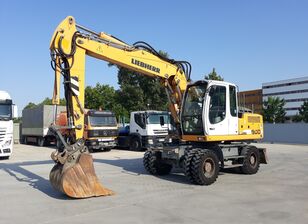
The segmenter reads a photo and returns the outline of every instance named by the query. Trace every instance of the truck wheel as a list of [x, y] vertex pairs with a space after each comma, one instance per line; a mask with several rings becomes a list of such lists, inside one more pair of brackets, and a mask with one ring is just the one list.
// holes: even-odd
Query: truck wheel
[[56, 139], [56, 146], [58, 150], [58, 151], [63, 152], [64, 148], [64, 146], [60, 139]]
[[201, 185], [209, 185], [215, 182], [218, 176], [219, 170], [219, 161], [217, 156], [213, 151], [206, 149], [200, 149], [195, 152], [191, 162], [191, 171], [194, 184], [195, 183]]
[[130, 142], [130, 150], [137, 151], [141, 151], [142, 147], [141, 146], [141, 142], [139, 138], [135, 137], [133, 137]]
[[39, 137], [37, 140], [37, 142], [38, 146], [43, 147], [45, 144], [45, 139], [43, 137]]
[[150, 174], [155, 175], [166, 175], [170, 173], [172, 169], [172, 165], [165, 163], [160, 159], [159, 153], [151, 151], [147, 151], [144, 155], [143, 162], [145, 168]]
[[27, 144], [26, 145], [28, 144], [27, 137], [24, 137], [23, 140], [23, 144]]
[[244, 166], [240, 167], [241, 172], [245, 174], [254, 174], [258, 172], [260, 164], [260, 155], [259, 151], [256, 147], [252, 146], [248, 147], [246, 147], [241, 151], [241, 155], [245, 156], [244, 157], [243, 161], [243, 165]]
[[111, 151], [111, 148], [109, 147], [105, 148], [102, 148], [102, 151], [107, 152]]

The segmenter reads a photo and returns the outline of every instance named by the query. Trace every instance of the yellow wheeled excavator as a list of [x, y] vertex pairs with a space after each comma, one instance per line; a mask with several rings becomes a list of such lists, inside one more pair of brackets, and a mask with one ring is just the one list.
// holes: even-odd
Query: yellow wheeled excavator
[[[68, 16], [57, 27], [52, 37], [50, 44], [51, 64], [55, 72], [53, 102], [56, 106], [60, 100], [60, 79], [63, 75], [64, 91], [66, 100], [68, 125], [64, 128], [54, 125], [50, 127], [63, 143], [64, 149], [53, 152], [51, 156], [56, 163], [50, 173], [50, 181], [54, 188], [73, 198], [84, 198], [88, 197], [112, 195], [114, 192], [102, 186], [97, 177], [94, 170], [92, 157], [88, 152], [83, 139], [85, 111], [84, 107], [85, 73], [85, 60], [87, 55], [135, 71], [139, 74], [155, 78], [165, 87], [169, 102], [169, 108], [178, 129], [178, 141], [154, 148], [149, 148], [144, 155], [143, 161], [145, 169], [153, 175], [161, 175], [168, 174], [174, 166], [183, 168], [185, 174], [194, 184], [205, 185], [213, 183], [217, 178], [220, 168], [240, 167], [241, 171], [246, 174], [253, 174], [258, 171], [260, 163], [267, 163], [266, 150], [250, 145], [251, 141], [261, 139], [263, 135], [262, 115], [239, 112], [236, 86], [230, 83], [210, 80], [202, 80], [195, 82], [190, 81], [191, 66], [189, 62], [170, 59], [162, 56], [147, 43], [140, 41], [132, 45], [127, 44], [117, 38], [102, 32], [98, 33], [77, 24], [72, 16]], [[70, 135], [69, 142], [65, 141], [60, 132], [61, 128], [70, 129]], [[147, 122], [144, 116], [140, 121], [143, 127]], [[164, 125], [164, 118], [161, 116], [160, 123]]]

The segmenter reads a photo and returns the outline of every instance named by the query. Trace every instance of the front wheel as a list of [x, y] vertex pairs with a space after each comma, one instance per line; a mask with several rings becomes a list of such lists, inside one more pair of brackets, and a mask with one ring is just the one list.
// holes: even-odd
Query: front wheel
[[45, 141], [44, 137], [39, 137], [37, 141], [38, 146], [43, 147], [45, 145]]
[[160, 156], [160, 153], [158, 152], [148, 151], [144, 153], [143, 163], [145, 168], [150, 174], [155, 175], [166, 175], [170, 173], [172, 169], [172, 165], [170, 164], [164, 163]]
[[213, 151], [206, 149], [198, 149], [194, 154], [191, 161], [191, 166], [190, 170], [192, 177], [194, 183], [201, 185], [209, 185], [215, 182], [218, 177], [219, 171], [219, 161], [217, 156]]
[[141, 151], [142, 147], [141, 146], [141, 142], [139, 138], [135, 137], [131, 139], [130, 144], [130, 150], [137, 151]]

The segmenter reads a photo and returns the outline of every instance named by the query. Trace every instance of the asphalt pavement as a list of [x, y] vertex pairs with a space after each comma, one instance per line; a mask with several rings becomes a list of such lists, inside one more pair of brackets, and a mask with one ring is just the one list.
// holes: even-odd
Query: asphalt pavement
[[143, 152], [135, 152], [124, 150], [113, 150], [109, 152], [103, 152], [93, 153], [95, 170], [97, 175], [105, 187], [113, 190], [116, 194], [112, 196], [84, 199], [71, 199], [54, 190], [47, 179], [54, 162], [50, 158], [50, 153], [55, 149], [46, 147], [41, 147], [18, 144], [14, 146], [14, 153], [9, 160], [0, 160], [0, 223], [6, 224], [65, 223], [160, 223], [267, 223], [308, 223], [308, 145], [255, 144], [268, 149], [269, 164], [261, 166], [259, 172], [254, 175], [245, 175], [232, 172], [221, 172], [216, 182], [209, 186], [200, 186], [192, 185], [178, 169], [166, 176], [152, 176], [145, 171], [142, 164]]

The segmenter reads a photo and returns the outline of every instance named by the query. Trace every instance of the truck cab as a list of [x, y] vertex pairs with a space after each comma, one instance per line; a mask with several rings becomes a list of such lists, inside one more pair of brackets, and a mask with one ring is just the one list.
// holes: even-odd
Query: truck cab
[[7, 92], [4, 91], [0, 91], [0, 157], [3, 158], [7, 159], [11, 156], [13, 147], [13, 118], [17, 117], [17, 107], [14, 105], [10, 96]]
[[[119, 136], [118, 140], [119, 146], [128, 147], [132, 150], [139, 151], [145, 148], [162, 145], [166, 140], [169, 141], [169, 139], [166, 139], [168, 135], [170, 130], [172, 129], [170, 112], [164, 111], [146, 110], [148, 111], [137, 111], [131, 112], [130, 117], [130, 122], [129, 127], [126, 127], [119, 132]], [[161, 123], [161, 121], [162, 120], [165, 122]]]
[[90, 151], [97, 150], [95, 149], [106, 151], [110, 151], [114, 147], [115, 147], [117, 143], [118, 129], [116, 118], [113, 112], [105, 111], [89, 110], [85, 118], [85, 126], [84, 137], [86, 144]]

